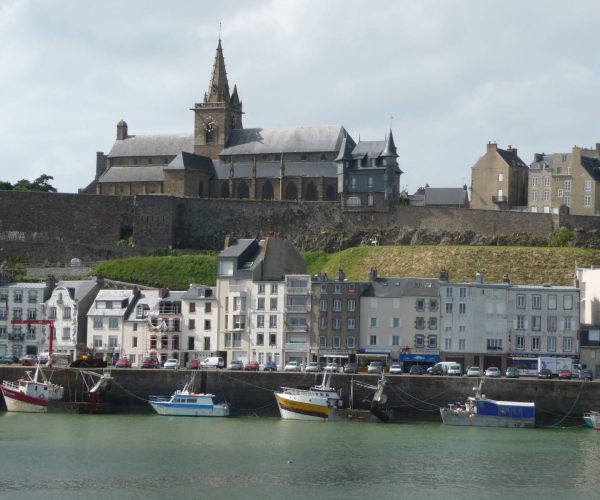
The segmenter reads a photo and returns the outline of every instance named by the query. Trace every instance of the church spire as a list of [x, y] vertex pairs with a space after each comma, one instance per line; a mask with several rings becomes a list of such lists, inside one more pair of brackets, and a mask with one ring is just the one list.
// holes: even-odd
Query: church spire
[[224, 103], [228, 104], [230, 101], [230, 95], [221, 42], [221, 38], [219, 37], [217, 50], [213, 66], [212, 74], [207, 95], [205, 98], [205, 102], [212, 103]]

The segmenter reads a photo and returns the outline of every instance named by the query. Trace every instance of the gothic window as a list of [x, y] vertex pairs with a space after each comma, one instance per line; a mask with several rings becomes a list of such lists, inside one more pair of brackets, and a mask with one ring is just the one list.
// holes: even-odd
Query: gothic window
[[288, 200], [297, 200], [298, 198], [298, 191], [296, 186], [295, 183], [291, 182], [287, 184], [285, 192], [285, 199]]
[[309, 201], [317, 201], [318, 199], [318, 192], [313, 182], [310, 182], [307, 187], [306, 190], [306, 200]]
[[199, 197], [203, 197], [204, 195], [204, 188], [203, 183], [201, 180], [198, 185], [198, 195]]
[[328, 185], [325, 191], [325, 199], [328, 201], [335, 201], [336, 199], [336, 194], [334, 186]]
[[248, 186], [245, 181], [244, 183], [243, 181], [239, 184], [238, 189], [238, 198], [241, 199], [249, 198], [249, 190]]
[[272, 183], [270, 181], [266, 181], [262, 188], [262, 199], [266, 200], [270, 200], [274, 198], [274, 191]]
[[221, 190], [221, 197], [224, 198], [228, 198], [230, 197], [229, 186], [227, 181], [225, 181], [222, 183]]

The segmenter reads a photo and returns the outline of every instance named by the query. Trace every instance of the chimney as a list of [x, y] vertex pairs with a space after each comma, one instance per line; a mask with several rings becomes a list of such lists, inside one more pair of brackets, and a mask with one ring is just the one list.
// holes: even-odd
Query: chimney
[[97, 181], [106, 170], [107, 168], [107, 156], [102, 152], [97, 152], [96, 155], [96, 179]]
[[127, 138], [128, 136], [128, 127], [127, 123], [123, 120], [121, 120], [117, 125], [117, 140], [123, 140]]
[[487, 145], [487, 153], [494, 152], [497, 150], [497, 144], [494, 142], [489, 141]]
[[158, 290], [158, 294], [160, 298], [164, 298], [168, 296], [169, 290], [166, 288], [159, 288]]
[[476, 275], [475, 279], [477, 284], [483, 284], [484, 281], [483, 276], [481, 273], [477, 272]]
[[96, 282], [99, 287], [100, 288], [104, 288], [105, 284], [105, 280], [103, 275], [102, 273], [98, 273], [96, 276]]
[[543, 154], [537, 153], [535, 153], [534, 156], [534, 162], [539, 162], [543, 160]]
[[503, 276], [503, 282], [509, 284], [510, 284], [510, 279], [508, 273], [505, 273]]
[[370, 268], [368, 275], [368, 278], [369, 282], [373, 282], [377, 280], [378, 279], [377, 274], [377, 268]]
[[449, 278], [449, 272], [446, 270], [441, 270], [439, 274], [439, 280], [444, 282], [448, 282]]
[[515, 155], [517, 155], [518, 151], [517, 148], [514, 148], [510, 145], [509, 144], [507, 151], [514, 154]]
[[338, 281], [343, 282], [345, 279], [345, 274], [343, 270], [339, 268], [337, 276]]
[[47, 290], [51, 292], [56, 286], [57, 283], [56, 279], [53, 275], [49, 275], [46, 277], [45, 284]]
[[596, 143], [595, 148], [596, 146], [595, 150], [596, 148], [596, 153], [600, 158], [600, 143]]

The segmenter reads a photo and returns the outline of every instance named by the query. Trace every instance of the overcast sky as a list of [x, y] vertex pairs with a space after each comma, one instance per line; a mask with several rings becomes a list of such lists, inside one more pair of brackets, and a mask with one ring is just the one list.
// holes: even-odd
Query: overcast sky
[[54, 176], [54, 185], [60, 192], [74, 192], [94, 179], [96, 151], [110, 152], [119, 119], [127, 120], [130, 134], [193, 133], [193, 103], [201, 101], [208, 85], [219, 34], [219, 22], [230, 87], [236, 84], [243, 104], [245, 128], [299, 125], [344, 125], [355, 140], [382, 140], [391, 124], [402, 170], [401, 185], [412, 192], [426, 183], [437, 188], [470, 184], [470, 168], [485, 152], [487, 141], [496, 141], [501, 148], [518, 147], [520, 157], [529, 164], [535, 152], [569, 152], [574, 145], [589, 147], [600, 141], [598, 122], [600, 79], [600, 1], [554, 1], [304, 0], [202, 1], [72, 0], [0, 0], [0, 180], [34, 179], [42, 173]]

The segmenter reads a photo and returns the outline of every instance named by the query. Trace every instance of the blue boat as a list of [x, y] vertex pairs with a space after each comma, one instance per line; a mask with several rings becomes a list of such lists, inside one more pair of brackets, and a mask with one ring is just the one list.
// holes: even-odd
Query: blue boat
[[466, 404], [454, 403], [445, 408], [439, 409], [444, 424], [450, 425], [467, 426], [490, 427], [523, 428], [531, 428], [535, 426], [535, 403], [530, 402], [499, 401], [486, 398], [481, 392], [483, 378], [480, 383], [475, 396], [467, 398]]

